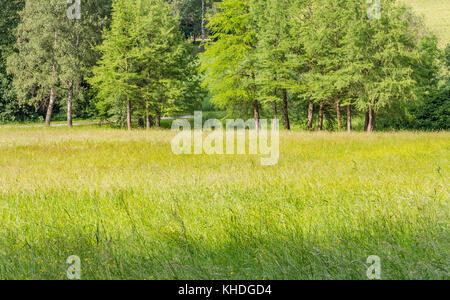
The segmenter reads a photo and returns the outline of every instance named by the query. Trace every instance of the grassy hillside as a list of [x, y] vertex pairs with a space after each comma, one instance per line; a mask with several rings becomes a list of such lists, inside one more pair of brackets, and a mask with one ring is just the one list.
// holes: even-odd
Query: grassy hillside
[[340, 134], [282, 133], [280, 144], [281, 154], [279, 164], [272, 167], [261, 167], [259, 157], [246, 155], [228, 156], [188, 155], [176, 156], [171, 152], [170, 141], [174, 134], [170, 131], [126, 131], [92, 128], [52, 128], [47, 130], [32, 128], [0, 128], [0, 279], [65, 279], [67, 267], [66, 259], [73, 254], [81, 258], [82, 279], [353, 279], [366, 279], [367, 257], [374, 254], [382, 258], [382, 279], [448, 279], [450, 249], [448, 184], [450, 167], [449, 160], [450, 133], [379, 133], [368, 136], [364, 133]]
[[426, 25], [440, 38], [440, 45], [443, 46], [450, 42], [450, 0], [400, 0], [405, 3], [406, 3], [412, 7], [418, 14], [424, 17]]

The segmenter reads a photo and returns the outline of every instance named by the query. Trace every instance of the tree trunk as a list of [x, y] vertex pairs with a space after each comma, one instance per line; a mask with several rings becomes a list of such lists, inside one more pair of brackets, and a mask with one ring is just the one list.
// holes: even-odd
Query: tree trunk
[[308, 113], [308, 121], [307, 128], [308, 130], [312, 130], [313, 121], [314, 105], [313, 101], [310, 98], [309, 102]]
[[340, 104], [338, 101], [336, 104], [336, 112], [337, 124], [337, 128], [339, 132], [341, 129], [341, 109]]
[[73, 82], [71, 79], [68, 83], [68, 91], [67, 110], [67, 123], [68, 127], [72, 127], [73, 126], [72, 117], [72, 109], [73, 91]]
[[[148, 99], [146, 103], [146, 107], [145, 116], [146, 128], [148, 131], [151, 127], [151, 123], [149, 111], [149, 103], [150, 99]], [[151, 77], [150, 72], [149, 70], [147, 73], [147, 78], [150, 80]], [[149, 89], [147, 89], [147, 95], [151, 94], [150, 93]]]
[[288, 112], [288, 104], [287, 93], [287, 89], [283, 89], [283, 109], [284, 125], [284, 129], [286, 130], [290, 130], [290, 122]]
[[[131, 102], [129, 98], [129, 95], [126, 96], [127, 115], [127, 129], [130, 130], [132, 129], [131, 112]], [[125, 69], [127, 73], [128, 71], [128, 59], [126, 59], [126, 67]]]
[[369, 112], [366, 112], [365, 114], [365, 118], [364, 131], [367, 131], [368, 130], [369, 122]]
[[46, 118], [45, 122], [46, 126], [50, 126], [53, 109], [55, 102], [55, 94], [54, 89], [52, 86], [50, 93], [50, 97], [49, 104], [47, 109]]
[[369, 116], [367, 132], [372, 132], [374, 131], [375, 121], [375, 112], [372, 106], [373, 105], [369, 106], [369, 112], [368, 114]]
[[278, 117], [278, 115], [277, 102], [273, 102], [274, 112], [274, 117], [272, 117], [276, 120]]
[[161, 126], [161, 112], [159, 106], [157, 106], [155, 112], [155, 126], [158, 128], [162, 127]]
[[202, 42], [204, 42], [205, 38], [205, 0], [202, 0], [202, 12], [201, 19], [202, 17], [201, 24], [201, 34]]
[[258, 100], [255, 100], [253, 103], [254, 116], [256, 128], [258, 131], [260, 128], [260, 119], [259, 108], [259, 104]]
[[127, 129], [130, 130], [132, 129], [131, 111], [131, 102], [128, 95], [127, 96]]
[[145, 115], [146, 123], [146, 128], [148, 131], [151, 127], [151, 123], [150, 116], [148, 109], [148, 105], [146, 108], [146, 117]]
[[324, 109], [323, 100], [322, 102], [321, 100], [319, 109], [318, 126], [318, 131], [322, 131], [323, 129], [323, 121], [324, 111], [323, 107]]
[[347, 108], [347, 131], [350, 132], [352, 131], [352, 122], [351, 109], [351, 105], [348, 105]]
[[[50, 126], [52, 114], [55, 102], [55, 93], [54, 84], [55, 84], [53, 81], [52, 86], [50, 91], [50, 95], [49, 104], [47, 110], [45, 124], [46, 122], [46, 126]], [[57, 33], [55, 30], [54, 43], [53, 50], [56, 51], [57, 43]], [[53, 56], [53, 63], [52, 67], [53, 75], [56, 75], [56, 65]]]

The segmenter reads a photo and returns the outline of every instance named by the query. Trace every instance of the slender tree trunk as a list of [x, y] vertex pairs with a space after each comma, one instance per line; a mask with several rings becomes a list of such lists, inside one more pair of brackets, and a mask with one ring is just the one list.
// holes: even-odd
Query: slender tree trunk
[[324, 108], [323, 101], [321, 101], [320, 104], [319, 109], [318, 126], [318, 131], [322, 131], [323, 129], [323, 124]]
[[368, 110], [365, 114], [365, 118], [364, 131], [367, 131], [368, 130], [369, 122], [369, 114]]
[[[70, 79], [68, 82], [68, 91], [67, 110], [67, 124], [69, 128], [73, 127], [72, 115], [73, 97], [73, 79]], [[80, 37], [78, 33], [76, 36], [77, 37], [75, 45], [74, 45], [76, 50], [78, 51], [80, 41]]]
[[72, 117], [72, 110], [73, 92], [73, 82], [71, 79], [68, 83], [68, 91], [67, 110], [67, 123], [68, 127], [72, 127], [73, 126]]
[[205, 0], [202, 0], [202, 14], [201, 19], [202, 17], [201, 24], [201, 33], [202, 43], [205, 39]]
[[284, 125], [284, 129], [286, 130], [290, 130], [290, 122], [288, 112], [288, 104], [287, 93], [287, 89], [283, 89], [283, 109]]
[[[47, 110], [45, 124], [46, 122], [46, 126], [50, 126], [52, 114], [55, 102], [55, 87], [54, 89], [55, 82], [53, 82], [52, 85], [50, 92], [50, 96], [49, 103]], [[56, 51], [57, 43], [57, 33], [55, 30], [53, 51]], [[54, 77], [56, 74], [56, 64], [53, 57], [52, 73]]]
[[[146, 124], [146, 128], [148, 131], [151, 127], [151, 123], [149, 111], [149, 103], [150, 99], [149, 98], [146, 102], [146, 110], [145, 114]], [[151, 78], [150, 71], [148, 71], [147, 74], [147, 78], [149, 79]], [[149, 89], [147, 89], [147, 95], [149, 95]]]
[[277, 102], [273, 102], [274, 113], [274, 117], [272, 118], [277, 119], [278, 117], [278, 115]]
[[127, 129], [130, 130], [132, 129], [131, 111], [131, 102], [128, 95], [127, 96], [126, 100], [127, 102]]
[[[126, 96], [126, 100], [127, 118], [127, 129], [130, 130], [132, 129], [131, 110], [131, 102], [129, 98], [129, 95]], [[125, 69], [127, 73], [128, 71], [128, 59], [126, 59], [126, 67]]]
[[148, 105], [147, 104], [146, 111], [146, 117], [145, 115], [146, 123], [146, 128], [148, 131], [151, 127], [151, 123], [149, 111], [148, 109]]
[[277, 103], [275, 100], [273, 103], [273, 107], [274, 113], [273, 120], [276, 121], [276, 128], [278, 131], [278, 110]]
[[375, 112], [372, 105], [370, 106], [369, 107], [369, 111], [368, 115], [369, 119], [368, 122], [368, 126], [367, 130], [368, 132], [372, 132], [374, 131], [375, 121]]
[[260, 117], [259, 108], [259, 104], [258, 100], [255, 100], [253, 103], [254, 117], [257, 131], [258, 130], [260, 129]]
[[308, 113], [308, 121], [307, 128], [308, 130], [312, 130], [313, 121], [314, 105], [313, 101], [310, 98], [309, 102]]
[[347, 108], [347, 131], [350, 132], [352, 131], [352, 120], [351, 109], [351, 105], [348, 105]]
[[161, 127], [161, 109], [163, 101], [162, 95], [161, 97], [160, 95], [159, 98], [155, 108], [155, 126], [159, 128]]
[[159, 106], [157, 106], [155, 112], [155, 126], [158, 128], [162, 127], [161, 126], [161, 112]]
[[50, 97], [49, 104], [47, 109], [46, 118], [45, 122], [46, 126], [50, 126], [53, 109], [55, 102], [55, 94], [54, 87], [52, 87], [50, 91]]
[[336, 105], [336, 112], [337, 124], [337, 128], [339, 132], [341, 129], [341, 107], [339, 102], [337, 102]]
[[376, 106], [378, 102], [378, 98], [377, 97], [374, 101], [373, 106], [372, 104], [369, 108], [369, 119], [368, 132], [373, 132], [375, 127], [376, 114], [375, 110], [375, 106]]

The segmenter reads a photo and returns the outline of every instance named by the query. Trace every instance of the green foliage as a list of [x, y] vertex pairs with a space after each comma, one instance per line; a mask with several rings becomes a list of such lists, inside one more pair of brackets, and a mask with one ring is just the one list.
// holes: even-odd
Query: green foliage
[[31, 109], [27, 106], [20, 106], [12, 86], [12, 77], [6, 74], [6, 62], [7, 58], [13, 51], [13, 46], [15, 42], [15, 38], [14, 31], [19, 22], [19, 13], [23, 8], [25, 1], [23, 0], [12, 0], [10, 1], [2, 1], [0, 4], [0, 67], [0, 122], [15, 121], [23, 121], [27, 118], [35, 118]]
[[[211, 10], [214, 0], [166, 0], [174, 6], [174, 9], [178, 15], [179, 19], [180, 27], [181, 32], [185, 35], [186, 38], [192, 38], [194, 39], [201, 38], [202, 34], [202, 9], [204, 9], [203, 13], [206, 14], [207, 10]], [[203, 23], [206, 24], [206, 18]], [[202, 8], [202, 4], [205, 6]]]
[[425, 130], [450, 130], [450, 86], [446, 86], [436, 90], [430, 95], [425, 98], [423, 105], [419, 106], [417, 109], [412, 111], [415, 118], [413, 124], [414, 128]]
[[[422, 44], [422, 61], [427, 61], [427, 67], [422, 74], [423, 85], [426, 91], [422, 93], [422, 101], [417, 105], [411, 108], [412, 120], [410, 125], [412, 128], [426, 130], [450, 130], [450, 75], [449, 71], [450, 63], [450, 45], [441, 54], [436, 47], [436, 39], [429, 41], [425, 40]], [[436, 60], [440, 58], [440, 63]]]
[[209, 88], [212, 95], [212, 102], [221, 108], [229, 108], [239, 104], [247, 106], [256, 100], [257, 92], [256, 80], [257, 64], [256, 48], [257, 44], [257, 29], [252, 18], [251, 11], [251, 0], [225, 0], [219, 4], [219, 12], [213, 16], [209, 21], [208, 27], [211, 33], [211, 41], [204, 46], [206, 50], [201, 56], [202, 65], [201, 69], [205, 74], [204, 86]]
[[151, 111], [156, 115], [183, 111], [199, 103], [202, 91], [199, 87], [200, 78], [196, 71], [196, 58], [194, 50], [182, 37], [179, 31], [177, 18], [173, 17], [171, 7], [162, 0], [118, 0], [113, 2], [112, 22], [110, 28], [104, 32], [104, 42], [98, 48], [101, 54], [101, 58], [98, 64], [93, 70], [93, 75], [89, 81], [96, 88], [98, 101], [97, 105], [103, 116], [124, 118], [126, 101], [130, 101], [138, 117], [143, 117]]
[[[407, 9], [392, 0], [383, 2], [380, 18], [369, 18], [368, 12], [370, 5], [362, 2], [353, 0], [327, 1], [323, 0], [303, 1], [284, 0], [280, 1], [240, 1], [226, 0], [219, 5], [219, 12], [210, 19], [209, 27], [212, 35], [212, 41], [206, 45], [206, 51], [202, 57], [202, 69], [205, 73], [205, 84], [212, 92], [212, 101], [220, 107], [231, 107], [236, 104], [249, 103], [258, 99], [270, 103], [280, 101], [278, 90], [288, 88], [292, 95], [292, 99], [310, 99], [324, 104], [326, 110], [341, 105], [354, 105], [359, 112], [389, 110], [396, 112], [396, 108], [404, 108], [417, 100], [429, 84], [425, 79], [436, 72], [435, 55], [437, 48], [435, 41], [426, 42], [416, 17]], [[419, 47], [419, 41], [425, 44]]]
[[[50, 90], [55, 90], [57, 98], [55, 111], [62, 115], [69, 90], [73, 87], [75, 116], [124, 119], [129, 100], [133, 117], [140, 119], [152, 116], [174, 115], [192, 110], [201, 106], [210, 107], [209, 101], [218, 108], [240, 116], [247, 115], [252, 107], [256, 115], [271, 116], [276, 103], [283, 103], [283, 108], [289, 107], [288, 115], [299, 124], [304, 124], [309, 102], [322, 103], [328, 129], [338, 122], [339, 107], [350, 105], [355, 118], [365, 115], [367, 111], [376, 112], [380, 127], [406, 128], [419, 126], [424, 118], [441, 119], [439, 127], [446, 121], [446, 116], [434, 117], [427, 110], [445, 113], [448, 77], [449, 46], [444, 52], [437, 46], [443, 42], [429, 34], [422, 20], [396, 0], [382, 1], [380, 18], [368, 18], [368, 8], [375, 3], [356, 0], [226, 0], [222, 1], [192, 0], [114, 0], [114, 14], [110, 17], [110, 0], [83, 0], [81, 20], [69, 20], [66, 16], [67, 3], [57, 0], [15, 1], [2, 2], [2, 31], [0, 35], [0, 120], [21, 120], [43, 114], [48, 106]], [[201, 36], [204, 24], [209, 37], [198, 46], [187, 41]], [[209, 19], [201, 20], [206, 11]], [[7, 68], [10, 76], [4, 75]]]
[[258, 28], [257, 33], [257, 38], [258, 42], [257, 49], [257, 82], [260, 95], [260, 101], [268, 103], [281, 102], [281, 90], [292, 88], [297, 83], [295, 70], [289, 58], [292, 54], [295, 43], [292, 36], [289, 31], [292, 17], [291, 9], [293, 0], [268, 0], [266, 1], [256, 1], [254, 6], [253, 12], [254, 18]]
[[53, 89], [59, 102], [67, 96], [67, 86], [69, 81], [73, 82], [76, 99], [83, 99], [85, 93], [82, 88], [83, 80], [87, 69], [97, 60], [91, 47], [99, 42], [101, 28], [107, 24], [106, 18], [109, 8], [109, 0], [95, 0], [83, 1], [82, 20], [70, 20], [67, 16], [67, 2], [56, 0], [37, 0], [35, 1], [25, 1], [25, 6], [20, 15], [20, 22], [15, 33], [16, 42], [14, 46], [15, 50], [8, 58], [8, 70], [14, 77], [14, 88], [17, 95], [18, 105], [22, 106], [31, 105], [39, 112], [43, 112], [47, 107], [50, 90]]
[[[65, 15], [65, 4], [60, 1], [53, 0], [51, 1], [37, 0], [39, 1], [26, 1], [25, 7], [21, 14], [21, 20], [16, 32], [16, 42], [15, 47], [17, 52], [12, 55], [8, 58], [8, 69], [10, 73], [14, 75], [14, 84], [18, 97], [19, 103], [31, 103], [38, 109], [46, 106], [46, 101], [50, 92], [50, 87], [58, 85], [59, 81], [59, 72], [60, 68], [57, 64], [60, 54], [57, 50], [59, 34], [58, 23]], [[58, 18], [59, 14], [63, 16]]]

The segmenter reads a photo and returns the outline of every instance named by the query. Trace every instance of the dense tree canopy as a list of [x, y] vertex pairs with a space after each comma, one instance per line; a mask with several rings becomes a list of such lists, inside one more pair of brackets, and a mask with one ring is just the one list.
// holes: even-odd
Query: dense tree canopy
[[357, 0], [222, 0], [87, 0], [82, 2], [80, 18], [69, 18], [67, 11], [72, 4], [57, 0], [15, 0], [1, 2], [0, 65], [0, 121], [22, 121], [42, 116], [49, 125], [54, 113], [66, 115], [68, 126], [72, 125], [72, 117], [97, 117], [117, 120], [131, 129], [134, 119], [147, 126], [159, 126], [163, 115], [191, 114], [209, 99], [216, 109], [225, 110], [236, 116], [252, 116], [258, 121], [261, 116], [282, 117], [285, 129], [291, 128], [340, 130], [346, 121], [346, 130], [385, 128], [449, 129], [449, 46], [444, 50], [438, 48], [438, 39], [429, 34], [419, 18], [396, 0], [369, 3]]
[[38, 110], [46, 109], [46, 125], [50, 124], [54, 106], [60, 98], [67, 97], [68, 123], [71, 127], [71, 103], [74, 90], [79, 92], [76, 98], [81, 98], [82, 94], [79, 90], [85, 70], [90, 68], [95, 61], [96, 54], [92, 50], [92, 46], [100, 41], [99, 32], [107, 23], [105, 18], [108, 14], [109, 0], [95, 0], [85, 1], [83, 5], [84, 13], [82, 19], [68, 19], [67, 14], [67, 4], [58, 0], [38, 0], [34, 1], [26, 1], [24, 9], [20, 14], [21, 21], [18, 25], [15, 35], [16, 39], [14, 46], [16, 51], [8, 57], [8, 72], [14, 76], [14, 84], [18, 103], [22, 105], [33, 105]]
[[28, 107], [20, 106], [16, 99], [15, 93], [12, 86], [12, 77], [7, 75], [6, 68], [6, 62], [8, 57], [12, 54], [15, 41], [14, 31], [20, 20], [19, 13], [23, 8], [25, 1], [23, 0], [13, 0], [9, 1], [2, 1], [0, 4], [0, 67], [0, 122], [5, 121], [24, 121], [25, 118], [33, 117], [33, 110]]
[[192, 50], [189, 44], [182, 38], [177, 25], [177, 19], [173, 16], [171, 7], [162, 0], [144, 0], [140, 1], [118, 0], [113, 2], [112, 23], [110, 29], [105, 32], [103, 44], [98, 47], [102, 57], [98, 64], [93, 71], [94, 75], [89, 82], [98, 90], [99, 105], [106, 114], [111, 113], [120, 118], [123, 107], [126, 107], [127, 127], [131, 129], [133, 105], [143, 111], [146, 119], [147, 127], [150, 127], [150, 114], [154, 114], [157, 126], [159, 126], [162, 113], [182, 111], [187, 99], [191, 100], [191, 105], [196, 99], [194, 94], [200, 90], [195, 85], [199, 79], [196, 73], [195, 57], [191, 55]]

